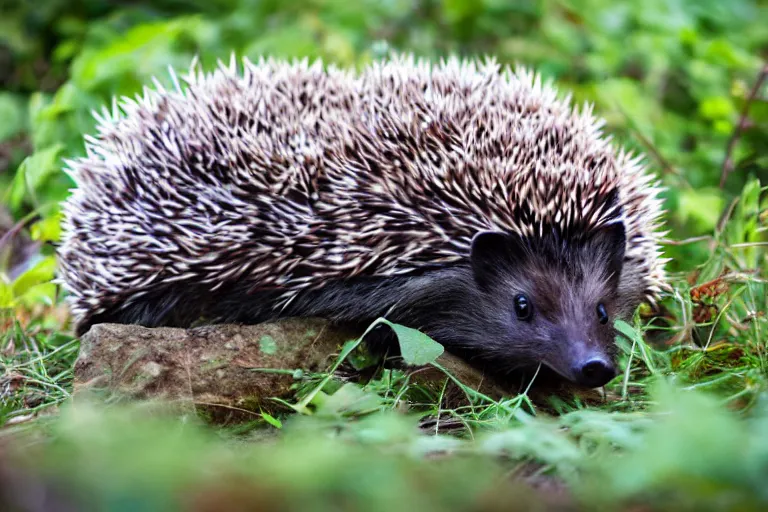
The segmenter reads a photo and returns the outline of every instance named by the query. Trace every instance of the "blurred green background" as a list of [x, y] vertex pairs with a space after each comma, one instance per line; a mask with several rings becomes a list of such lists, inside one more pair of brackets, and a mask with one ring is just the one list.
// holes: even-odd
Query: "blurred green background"
[[[322, 57], [325, 61], [353, 67], [394, 50], [433, 58], [449, 54], [494, 56], [504, 63], [520, 63], [537, 69], [580, 102], [594, 102], [618, 141], [647, 155], [648, 162], [670, 188], [666, 195], [672, 237], [683, 238], [711, 233], [727, 201], [739, 192], [751, 175], [766, 183], [768, 131], [768, 104], [763, 94], [752, 103], [747, 124], [733, 151], [735, 167], [721, 193], [719, 182], [728, 143], [768, 49], [768, 18], [766, 3], [753, 0], [509, 0], [377, 1], [313, 0], [194, 0], [124, 1], [86, 0], [2, 1], [0, 7], [0, 186], [2, 203], [16, 221], [38, 208], [43, 215], [26, 224], [41, 241], [55, 240], [58, 235], [53, 221], [36, 226], [34, 221], [50, 219], [72, 183], [61, 171], [62, 159], [83, 153], [82, 134], [91, 132], [94, 124], [90, 111], [109, 103], [114, 95], [134, 95], [154, 76], [166, 82], [168, 65], [184, 71], [196, 54], [208, 68], [233, 53], [254, 58], [265, 54], [288, 57]], [[708, 257], [706, 244], [669, 247], [673, 270], [688, 269]]]

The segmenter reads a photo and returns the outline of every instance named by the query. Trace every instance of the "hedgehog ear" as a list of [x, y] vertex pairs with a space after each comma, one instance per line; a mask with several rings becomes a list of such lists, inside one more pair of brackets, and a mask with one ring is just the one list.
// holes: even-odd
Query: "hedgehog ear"
[[484, 231], [476, 234], [472, 240], [470, 256], [470, 261], [475, 279], [481, 287], [486, 288], [496, 282], [500, 273], [505, 269], [511, 267], [513, 263], [519, 263], [525, 260], [527, 255], [523, 241], [518, 235], [499, 231]]
[[608, 272], [612, 275], [611, 280], [617, 284], [621, 274], [626, 247], [626, 234], [625, 227], [623, 222], [615, 222], [599, 229], [595, 234], [593, 239], [593, 243], [596, 249], [595, 253], [603, 255], [607, 264]]

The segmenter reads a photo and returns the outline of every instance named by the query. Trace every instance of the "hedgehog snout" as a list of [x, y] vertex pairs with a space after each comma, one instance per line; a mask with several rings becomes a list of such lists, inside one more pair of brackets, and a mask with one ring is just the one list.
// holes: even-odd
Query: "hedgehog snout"
[[596, 356], [579, 362], [572, 370], [576, 382], [581, 385], [591, 388], [602, 387], [613, 379], [616, 375], [616, 371], [615, 367], [608, 359], [601, 355]]
[[602, 387], [613, 379], [617, 373], [615, 365], [612, 358], [604, 348], [593, 342], [589, 343], [581, 340], [584, 338], [570, 338], [568, 353], [564, 366], [568, 369], [563, 375], [576, 384], [590, 388]]

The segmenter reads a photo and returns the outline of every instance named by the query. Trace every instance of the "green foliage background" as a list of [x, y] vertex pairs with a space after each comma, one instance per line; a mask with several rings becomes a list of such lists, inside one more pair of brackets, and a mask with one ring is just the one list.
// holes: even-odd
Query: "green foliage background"
[[[11, 279], [0, 257], [0, 307], [21, 311], [60, 303], [60, 293], [51, 282], [55, 272], [54, 245], [59, 237], [59, 204], [73, 184], [62, 171], [63, 159], [83, 154], [83, 135], [94, 131], [92, 113], [121, 95], [133, 96], [154, 78], [167, 83], [169, 66], [184, 71], [197, 55], [208, 70], [234, 53], [254, 60], [263, 55], [318, 58], [345, 66], [357, 66], [395, 50], [433, 58], [449, 55], [492, 55], [505, 64], [519, 63], [535, 69], [580, 103], [591, 101], [618, 143], [647, 155], [647, 164], [664, 180], [669, 242], [665, 247], [675, 290], [665, 297], [666, 323], [624, 325], [626, 374], [610, 387], [622, 400], [599, 411], [575, 410], [553, 423], [512, 415], [526, 401], [518, 397], [461, 417], [492, 428], [486, 443], [458, 449], [482, 456], [506, 453], [546, 462], [589, 499], [631, 498], [652, 493], [662, 505], [682, 490], [694, 491], [676, 503], [699, 510], [739, 504], [746, 510], [768, 501], [764, 489], [768, 452], [764, 438], [768, 381], [766, 258], [766, 185], [768, 181], [768, 102], [765, 82], [745, 111], [751, 91], [768, 58], [768, 2], [760, 0], [355, 0], [146, 0], [0, 0], [0, 211], [27, 237], [42, 244], [42, 253]], [[129, 495], [151, 509], [168, 510], [162, 476], [139, 478], [153, 463], [193, 482], [208, 450], [200, 440], [184, 457], [178, 456], [198, 434], [163, 445], [163, 434], [88, 415], [58, 424], [59, 438], [50, 461], [115, 509]], [[362, 450], [317, 444], [313, 453], [305, 437], [282, 449], [265, 448], [257, 454], [279, 463], [261, 468], [287, 489], [303, 459], [308, 468], [334, 466], [327, 471], [311, 471], [286, 495], [318, 506], [344, 495], [362, 509], [406, 506], [419, 491], [406, 471], [428, 476], [430, 470]], [[77, 346], [59, 317], [48, 312], [29, 328], [16, 323], [0, 340], [0, 424], [67, 400]], [[419, 452], [423, 438], [411, 439], [412, 425], [377, 417], [376, 424], [348, 422], [333, 415], [332, 428], [349, 429], [351, 435]], [[495, 470], [481, 460], [476, 478], [458, 478], [469, 466], [446, 466], [446, 480], [430, 480], [437, 502], [471, 496]], [[729, 292], [716, 294], [704, 305], [718, 308], [716, 318], [696, 318], [703, 305], [692, 300], [691, 287], [717, 277], [726, 269], [736, 273]], [[646, 394], [648, 377], [669, 376], [688, 389], [715, 391], [717, 398], [681, 398], [673, 393]], [[748, 422], [727, 414], [722, 404], [752, 410]], [[90, 466], [109, 472], [117, 467], [109, 486], [92, 487], [100, 474]], [[392, 498], [377, 485], [380, 478], [404, 492]], [[673, 342], [671, 347], [651, 348], [641, 336]], [[734, 168], [721, 188], [720, 183], [728, 152]], [[214, 462], [236, 464], [227, 454], [213, 453]], [[658, 417], [648, 410], [659, 402], [668, 407]], [[375, 460], [385, 465], [378, 473], [366, 473]], [[666, 418], [647, 431], [649, 418]], [[436, 440], [434, 447], [456, 447], [448, 441]], [[325, 425], [307, 427], [316, 438]], [[115, 428], [114, 436], [92, 437]], [[21, 381], [21, 391], [5, 392]]]

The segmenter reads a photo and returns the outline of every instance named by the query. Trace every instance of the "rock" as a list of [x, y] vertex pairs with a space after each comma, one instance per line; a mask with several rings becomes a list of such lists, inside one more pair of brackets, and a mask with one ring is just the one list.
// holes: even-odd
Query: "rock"
[[176, 404], [183, 409], [203, 411], [217, 421], [245, 415], [253, 417], [254, 412], [275, 410], [277, 403], [271, 398], [290, 399], [293, 394], [293, 370], [323, 371], [332, 363], [341, 346], [356, 335], [329, 328], [323, 320], [301, 319], [249, 326], [221, 325], [188, 329], [172, 328], [149, 328], [133, 325], [103, 324], [95, 325], [82, 337], [80, 353], [75, 365], [74, 401], [97, 395], [110, 400], [123, 398], [159, 401]]

